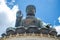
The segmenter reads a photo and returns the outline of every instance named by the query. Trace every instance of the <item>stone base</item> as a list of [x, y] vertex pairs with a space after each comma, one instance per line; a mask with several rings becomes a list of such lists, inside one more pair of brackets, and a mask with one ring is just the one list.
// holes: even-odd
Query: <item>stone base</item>
[[50, 36], [49, 34], [45, 35], [47, 34], [19, 34], [15, 35], [6, 36], [3, 38], [0, 39], [2, 40], [60, 40], [58, 38], [54, 36]]

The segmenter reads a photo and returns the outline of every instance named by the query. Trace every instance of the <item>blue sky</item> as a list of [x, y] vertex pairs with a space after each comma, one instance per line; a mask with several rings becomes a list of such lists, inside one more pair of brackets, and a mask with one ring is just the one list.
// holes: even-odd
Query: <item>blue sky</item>
[[[47, 23], [51, 23], [51, 25], [54, 25], [54, 21], [55, 21], [55, 25], [59, 25], [60, 23], [58, 22], [58, 18], [60, 15], [60, 0], [14, 0], [17, 2], [13, 3], [15, 4], [13, 5], [18, 4], [19, 8], [22, 12], [25, 17], [26, 13], [25, 11], [27, 10], [25, 10], [27, 5], [35, 5], [36, 7], [36, 17], [41, 18], [39, 19], [43, 19], [41, 20]], [[9, 2], [11, 2], [11, 0], [6, 1]], [[13, 6], [12, 7], [9, 6], [11, 9]]]

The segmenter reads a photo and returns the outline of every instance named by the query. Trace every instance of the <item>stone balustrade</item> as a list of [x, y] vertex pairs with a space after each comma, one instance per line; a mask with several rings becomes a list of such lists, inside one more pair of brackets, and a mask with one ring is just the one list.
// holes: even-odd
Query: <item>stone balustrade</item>
[[19, 34], [7, 36], [5, 36], [1, 38], [0, 39], [1, 40], [60, 40], [55, 36], [54, 36], [47, 34], [33, 34], [35, 33], [31, 34], [28, 34], [24, 33], [26, 34]]

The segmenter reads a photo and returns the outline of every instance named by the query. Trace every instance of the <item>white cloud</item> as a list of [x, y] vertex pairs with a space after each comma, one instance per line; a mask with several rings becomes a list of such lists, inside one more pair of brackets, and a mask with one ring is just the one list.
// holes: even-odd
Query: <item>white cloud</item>
[[55, 28], [59, 35], [60, 33], [60, 24], [59, 26], [55, 26]]
[[1, 1], [0, 9], [0, 13], [3, 12], [5, 12], [9, 18], [10, 20], [11, 21], [15, 19], [15, 15], [13, 14], [16, 14], [17, 9], [18, 11], [18, 6], [16, 5], [12, 8], [14, 9], [11, 9], [8, 7], [7, 6], [5, 3], [5, 0]]
[[[58, 33], [59, 35], [60, 33], [60, 25], [56, 26], [54, 26]], [[58, 20], [60, 24], [60, 16], [58, 19]]]
[[60, 24], [60, 17], [58, 19]]
[[0, 0], [0, 34], [4, 32], [7, 27], [13, 27], [15, 25], [15, 21], [16, 17], [15, 19], [16, 12], [20, 9], [18, 9], [18, 5], [13, 5], [15, 6], [11, 9], [6, 5], [6, 1], [4, 0]]

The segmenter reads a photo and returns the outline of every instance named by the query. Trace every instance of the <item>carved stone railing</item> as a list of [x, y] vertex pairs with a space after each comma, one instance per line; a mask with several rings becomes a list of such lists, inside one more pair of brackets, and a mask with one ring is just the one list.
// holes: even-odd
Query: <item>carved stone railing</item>
[[55, 36], [54, 36], [47, 34], [33, 34], [35, 33], [31, 34], [25, 34], [27, 33], [23, 34], [19, 34], [7, 36], [5, 36], [1, 38], [0, 39], [1, 40], [19, 40], [17, 39], [22, 40], [60, 40]]

